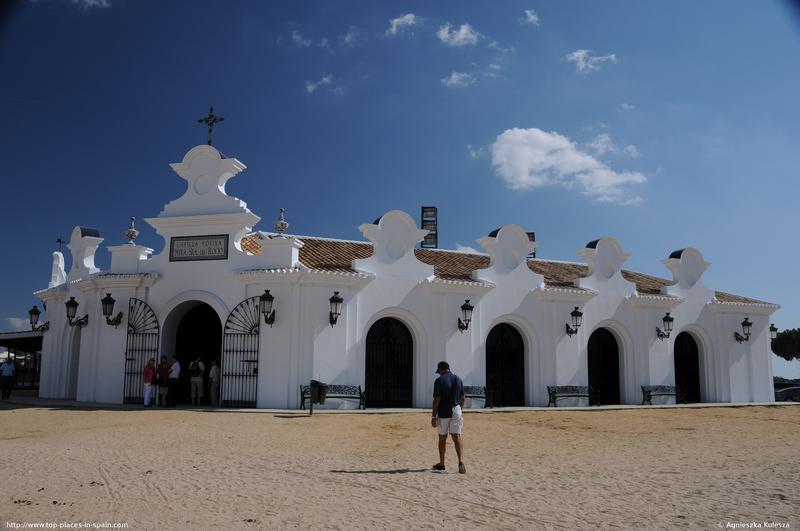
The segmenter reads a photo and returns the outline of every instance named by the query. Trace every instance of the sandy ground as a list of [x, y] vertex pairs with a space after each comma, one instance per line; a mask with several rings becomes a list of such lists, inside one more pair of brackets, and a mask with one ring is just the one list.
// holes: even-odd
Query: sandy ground
[[429, 469], [438, 458], [428, 412], [392, 414], [317, 414], [310, 418], [294, 414], [144, 410], [98, 410], [50, 409], [4, 405], [0, 407], [0, 465], [2, 480], [1, 522], [127, 522], [130, 529], [407, 529], [672, 528], [678, 526], [708, 529], [725, 528], [727, 523], [777, 522], [800, 527], [800, 407], [767, 407], [470, 413], [465, 415], [466, 475], [458, 475], [453, 445], [448, 445], [448, 471], [440, 474]]

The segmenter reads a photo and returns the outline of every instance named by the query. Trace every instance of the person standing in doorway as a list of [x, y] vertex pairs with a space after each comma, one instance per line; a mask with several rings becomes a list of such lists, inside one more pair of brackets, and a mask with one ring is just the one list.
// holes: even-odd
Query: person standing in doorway
[[209, 387], [211, 403], [213, 407], [219, 407], [220, 372], [220, 369], [215, 360], [211, 360], [211, 367], [209, 371]]
[[177, 397], [179, 384], [180, 370], [181, 370], [180, 365], [175, 356], [171, 356], [169, 361], [170, 366], [168, 376], [168, 380], [167, 403], [168, 407], [175, 407], [177, 403]]
[[10, 399], [13, 384], [13, 380], [15, 369], [15, 364], [9, 355], [0, 366], [0, 387], [2, 391], [1, 394], [3, 400]]
[[160, 403], [161, 407], [167, 407], [168, 385], [168, 381], [170, 369], [166, 356], [162, 356], [158, 370], [158, 386]]
[[436, 372], [439, 376], [434, 383], [431, 426], [438, 428], [438, 440], [439, 462], [434, 465], [433, 469], [439, 471], [445, 471], [445, 457], [447, 436], [449, 432], [453, 441], [458, 459], [458, 471], [462, 474], [466, 473], [466, 468], [463, 461], [463, 444], [461, 436], [463, 424], [463, 415], [462, 410], [465, 398], [462, 379], [451, 372], [449, 365], [445, 360], [438, 363]]
[[199, 405], [204, 395], [203, 385], [203, 381], [205, 369], [204, 364], [199, 355], [189, 366], [189, 370], [191, 391], [191, 399], [193, 405]]
[[144, 381], [144, 407], [150, 407], [151, 399], [156, 382], [156, 376], [155, 359], [150, 357], [144, 369], [143, 379]]

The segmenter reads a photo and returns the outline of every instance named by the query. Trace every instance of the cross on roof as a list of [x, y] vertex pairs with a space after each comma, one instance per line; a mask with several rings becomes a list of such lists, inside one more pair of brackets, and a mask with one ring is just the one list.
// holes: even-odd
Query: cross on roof
[[208, 127], [208, 145], [212, 145], [212, 137], [213, 127], [220, 122], [224, 121], [224, 117], [217, 116], [213, 115], [214, 109], [210, 106], [208, 116], [205, 117], [198, 120], [198, 123], [205, 123]]
[[62, 248], [62, 244], [66, 243], [64, 241], [60, 236], [56, 241], [57, 244], [58, 242], [59, 248], [59, 252], [60, 252]]

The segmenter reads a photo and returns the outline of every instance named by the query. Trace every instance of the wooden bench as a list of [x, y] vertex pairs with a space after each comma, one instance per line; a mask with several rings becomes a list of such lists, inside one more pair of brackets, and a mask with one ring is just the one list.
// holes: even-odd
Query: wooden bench
[[563, 398], [585, 398], [590, 405], [593, 405], [593, 400], [590, 399], [590, 388], [587, 386], [547, 386], [549, 398], [548, 407], [550, 406], [557, 407], [557, 400]]
[[[365, 395], [360, 386], [329, 384], [327, 389], [326, 398], [350, 399], [355, 399], [359, 400], [358, 409], [365, 409]], [[305, 409], [305, 403], [307, 399], [310, 400], [311, 394], [311, 389], [310, 385], [300, 385], [300, 389], [301, 409]]]
[[642, 385], [641, 388], [643, 397], [642, 404], [649, 403], [647, 404], [652, 405], [652, 398], [662, 396], [671, 396], [675, 398], [676, 403], [681, 402], [685, 404], [687, 403], [685, 394], [675, 386], [665, 385]]
[[487, 393], [485, 386], [467, 386], [463, 386], [464, 394], [465, 398], [476, 399], [484, 399], [484, 408], [491, 408], [493, 407]]

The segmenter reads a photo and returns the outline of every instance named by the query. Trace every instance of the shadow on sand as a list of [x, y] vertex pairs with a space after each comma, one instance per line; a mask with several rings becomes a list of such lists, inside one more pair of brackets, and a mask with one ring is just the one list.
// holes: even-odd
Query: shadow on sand
[[430, 469], [411, 469], [405, 468], [403, 469], [372, 470], [331, 470], [330, 472], [334, 473], [351, 474], [394, 474], [417, 473], [428, 472]]

